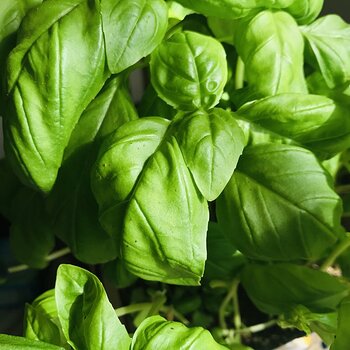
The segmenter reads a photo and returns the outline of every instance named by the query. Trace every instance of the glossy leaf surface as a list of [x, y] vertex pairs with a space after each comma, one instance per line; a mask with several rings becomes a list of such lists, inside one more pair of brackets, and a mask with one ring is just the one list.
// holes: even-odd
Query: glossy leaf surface
[[290, 311], [298, 305], [302, 305], [314, 312], [326, 312], [335, 311], [338, 305], [348, 293], [347, 286], [338, 279], [323, 272], [306, 267], [292, 264], [284, 264], [264, 265], [252, 264], [246, 266], [241, 275], [243, 285], [250, 298], [261, 311], [271, 314], [279, 314]]
[[189, 111], [193, 111], [199, 108], [209, 109], [218, 103], [223, 91], [227, 78], [227, 70], [226, 55], [224, 50], [220, 43], [211, 37], [188, 31], [176, 33], [163, 43], [152, 53], [150, 66], [152, 83], [159, 96], [169, 104], [179, 110]]
[[303, 26], [303, 33], [307, 42], [307, 51], [306, 60], [310, 63], [321, 72], [327, 84], [331, 88], [340, 85], [350, 80], [350, 25], [337, 15], [329, 15], [320, 18], [308, 26]]
[[239, 21], [235, 29], [235, 43], [238, 53], [245, 64], [245, 77], [251, 89], [264, 96], [274, 95], [280, 93], [286, 93], [290, 92], [305, 93], [307, 92], [303, 69], [304, 60], [303, 55], [304, 42], [301, 34], [296, 22], [288, 13], [280, 11], [276, 12], [267, 10], [259, 12], [255, 17], [248, 17]]
[[64, 150], [68, 143], [72, 131], [82, 112], [101, 88], [106, 79], [105, 52], [99, 1], [75, 0], [56, 1], [47, 0], [35, 11], [30, 12], [23, 22], [18, 37], [18, 44], [9, 57], [7, 66], [8, 76], [9, 109], [4, 120], [5, 149], [9, 158], [22, 181], [45, 192], [49, 192], [54, 184], [62, 159]]
[[264, 98], [245, 105], [237, 111], [238, 118], [243, 118], [240, 124], [243, 126], [245, 121], [250, 122], [246, 131], [246, 136], [250, 144], [266, 143], [273, 141], [278, 141], [279, 136], [281, 142], [298, 144], [310, 149], [321, 158], [329, 158], [346, 149], [350, 146], [350, 122], [348, 108], [333, 100], [324, 96], [300, 94], [281, 94], [275, 96]]
[[289, 145], [265, 144], [246, 148], [241, 158], [237, 168], [228, 185], [217, 203], [217, 213], [219, 224], [238, 249], [247, 256], [255, 259], [271, 261], [276, 260], [317, 259], [323, 257], [330, 246], [336, 243], [343, 231], [340, 225], [341, 207], [341, 201], [337, 194], [332, 190], [329, 177], [312, 153], [304, 149]]
[[210, 350], [223, 350], [227, 348], [217, 343], [213, 338], [209, 332], [199, 327], [193, 328], [189, 328], [178, 322], [167, 321], [163, 318], [159, 316], [154, 316], [146, 319], [138, 328], [134, 335], [132, 343], [131, 350], [149, 350], [154, 349], [163, 350], [170, 349], [193, 350], [203, 348]]
[[60, 347], [50, 344], [42, 342], [31, 340], [21, 337], [14, 336], [2, 334], [0, 334], [0, 349], [3, 350], [64, 350], [64, 348]]
[[314, 21], [320, 13], [323, 7], [324, 0], [295, 0], [291, 5], [284, 10], [289, 12], [297, 20], [298, 24], [307, 24]]
[[162, 40], [167, 28], [167, 6], [163, 0], [119, 0], [115, 1], [107, 0], [101, 0], [101, 4], [104, 35], [106, 43], [106, 49], [108, 66], [111, 73], [118, 73], [134, 64], [144, 57], [151, 53]]
[[89, 350], [101, 349], [102, 350], [129, 350], [130, 339], [125, 328], [120, 322], [112, 306], [109, 302], [105, 291], [101, 283], [96, 276], [85, 270], [71, 265], [62, 265], [58, 268], [55, 291], [58, 314], [64, 334], [69, 344], [76, 350], [84, 349]]

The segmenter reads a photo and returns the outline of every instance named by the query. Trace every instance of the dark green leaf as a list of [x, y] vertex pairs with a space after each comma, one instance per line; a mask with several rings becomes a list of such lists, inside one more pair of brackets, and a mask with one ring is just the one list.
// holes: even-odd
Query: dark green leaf
[[101, 0], [102, 17], [104, 33], [106, 44], [107, 61], [111, 73], [118, 73], [124, 70], [152, 52], [162, 40], [165, 34], [167, 26], [167, 6], [163, 0]]
[[338, 16], [336, 15], [329, 15], [320, 18], [308, 26], [303, 26], [303, 33], [307, 42], [306, 60], [321, 72], [327, 84], [331, 88], [343, 84], [349, 81], [350, 77], [350, 25]]
[[0, 350], [56, 350], [64, 350], [64, 348], [53, 345], [47, 343], [31, 340], [21, 337], [13, 336], [4, 334], [0, 334]]
[[329, 248], [341, 237], [343, 230], [340, 225], [341, 209], [341, 200], [331, 188], [331, 180], [313, 154], [305, 149], [289, 145], [267, 144], [247, 147], [240, 160], [237, 168], [228, 185], [217, 203], [217, 215], [221, 227], [240, 251], [249, 257], [268, 261], [281, 260], [285, 261], [299, 259], [315, 260], [324, 256]]
[[199, 108], [203, 108], [208, 109], [215, 106], [219, 101], [226, 83], [227, 77], [227, 70], [226, 55], [224, 50], [220, 43], [211, 37], [188, 31], [184, 32], [176, 33], [163, 43], [152, 53], [150, 66], [152, 83], [159, 96], [170, 105], [179, 110], [189, 111], [193, 111]]
[[23, 186], [16, 195], [13, 201], [13, 214], [11, 218], [12, 222], [10, 230], [10, 241], [12, 250], [16, 258], [21, 262], [33, 268], [42, 268], [46, 267], [48, 263], [46, 259], [49, 253], [53, 250], [55, 243], [54, 231], [48, 214], [45, 207], [45, 202], [41, 194]]
[[338, 312], [338, 321], [336, 333], [335, 337], [334, 342], [331, 347], [331, 350], [347, 350], [349, 346], [350, 338], [349, 330], [350, 314], [350, 297], [346, 297], [342, 302], [339, 307]]
[[176, 349], [187, 350], [191, 350], [203, 348], [213, 350], [223, 350], [227, 348], [215, 342], [215, 341], [209, 332], [199, 327], [189, 329], [181, 323], [168, 321], [159, 316], [154, 316], [146, 319], [138, 328], [134, 335], [132, 343], [131, 350], [151, 350], [155, 349], [160, 350]]
[[306, 93], [307, 91], [303, 68], [304, 62], [303, 52], [304, 44], [302, 35], [293, 17], [285, 12], [275, 12], [267, 10], [259, 12], [256, 16], [243, 19], [238, 22], [235, 31], [235, 43], [238, 53], [245, 64], [245, 77], [251, 89], [265, 96], [291, 92], [302, 93]]
[[297, 94], [281, 94], [275, 96], [264, 98], [245, 105], [237, 111], [238, 117], [244, 119], [240, 121], [240, 125], [246, 129], [246, 136], [250, 144], [254, 144], [279, 141], [285, 143], [293, 143], [298, 144], [310, 149], [321, 158], [325, 159], [329, 158], [346, 149], [350, 146], [350, 127], [349, 108], [338, 103], [324, 96]]
[[121, 259], [117, 258], [117, 259], [107, 263], [103, 266], [103, 271], [104, 277], [116, 287], [119, 288], [125, 288], [131, 286], [137, 279], [137, 277], [129, 272], [126, 268], [124, 263]]
[[65, 336], [72, 347], [76, 350], [117, 350], [129, 350], [130, 339], [125, 328], [120, 322], [113, 307], [109, 302], [105, 291], [102, 285], [96, 276], [85, 270], [71, 265], [60, 265], [57, 273], [56, 286], [56, 301], [59, 319]]
[[337, 306], [348, 293], [348, 287], [341, 280], [326, 273], [306, 267], [290, 264], [281, 264], [267, 265], [249, 264], [243, 270], [241, 276], [243, 285], [250, 298], [261, 311], [271, 314], [279, 314], [291, 311], [299, 305], [303, 305], [311, 311], [317, 313], [325, 313], [336, 310]]
[[7, 69], [8, 77], [9, 110], [4, 121], [4, 132], [7, 154], [17, 173], [24, 182], [45, 192], [49, 192], [54, 184], [62, 159], [64, 150], [68, 143], [72, 131], [82, 112], [101, 88], [108, 75], [105, 64], [105, 50], [100, 11], [100, 0], [68, 0], [62, 1], [46, 0], [35, 11], [31, 11], [23, 20], [18, 36], [18, 44], [9, 56]]

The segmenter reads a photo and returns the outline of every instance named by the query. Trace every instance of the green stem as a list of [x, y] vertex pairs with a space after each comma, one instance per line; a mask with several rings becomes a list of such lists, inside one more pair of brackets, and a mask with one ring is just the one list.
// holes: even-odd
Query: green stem
[[151, 308], [152, 307], [152, 303], [148, 302], [149, 303], [143, 303], [133, 304], [126, 306], [118, 308], [115, 311], [118, 317], [119, 317], [134, 313], [141, 311], [147, 308]]
[[350, 184], [345, 184], [347, 185], [342, 185], [336, 186], [335, 191], [339, 194], [345, 194], [350, 193]]
[[237, 330], [236, 332], [241, 334], [244, 333], [257, 333], [265, 330], [277, 324], [277, 320], [270, 320], [270, 321], [263, 323], [258, 324]]
[[245, 66], [243, 61], [240, 56], [239, 58], [238, 56], [237, 65], [236, 63], [235, 81], [235, 89], [239, 89], [243, 88], [244, 84]]
[[[44, 259], [48, 262], [49, 262], [66, 255], [70, 253], [70, 249], [67, 247], [60, 250], [54, 252], [49, 255]], [[7, 270], [9, 274], [15, 273], [23, 271], [30, 269], [30, 266], [23, 264], [15, 266], [13, 266], [8, 268], [8, 270]]]
[[[237, 294], [237, 289], [240, 281], [238, 279], [233, 281], [225, 298], [220, 306], [219, 311], [219, 319], [220, 327], [225, 330], [229, 329], [228, 328], [225, 317], [226, 311], [229, 304], [232, 299], [233, 301], [235, 306], [234, 315], [234, 321], [235, 327], [239, 326], [240, 327], [241, 326], [239, 308]], [[238, 307], [238, 309], [235, 308]]]
[[348, 231], [345, 238], [336, 245], [334, 249], [324, 262], [322, 264], [320, 267], [320, 270], [325, 271], [331, 266], [335, 263], [336, 259], [347, 249], [350, 247], [350, 234]]

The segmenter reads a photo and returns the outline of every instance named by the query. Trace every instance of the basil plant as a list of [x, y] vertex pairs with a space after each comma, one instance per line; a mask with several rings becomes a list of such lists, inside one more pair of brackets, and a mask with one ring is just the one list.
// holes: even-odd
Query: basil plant
[[[350, 179], [350, 25], [337, 15], [320, 16], [324, 0], [2, 0], [0, 6], [0, 113], [2, 121], [5, 156], [0, 162], [0, 214], [10, 222], [9, 238], [13, 254], [19, 262], [29, 268], [44, 269], [53, 258], [69, 251], [79, 261], [92, 267], [104, 281], [112, 283], [119, 292], [117, 310], [113, 308], [99, 279], [90, 272], [71, 265], [61, 265], [58, 270], [55, 289], [48, 291], [26, 306], [24, 338], [0, 334], [0, 349], [65, 349], [84, 350], [203, 349], [264, 350], [263, 346], [254, 342], [259, 332], [269, 339], [265, 330], [301, 334], [316, 332], [332, 350], [347, 350], [349, 345], [350, 239]], [[132, 97], [129, 88], [137, 73], [143, 80], [141, 101]], [[5, 282], [8, 274], [17, 268], [2, 266], [0, 281]], [[252, 307], [260, 316], [258, 323], [250, 318]], [[265, 339], [270, 350], [277, 345]]]

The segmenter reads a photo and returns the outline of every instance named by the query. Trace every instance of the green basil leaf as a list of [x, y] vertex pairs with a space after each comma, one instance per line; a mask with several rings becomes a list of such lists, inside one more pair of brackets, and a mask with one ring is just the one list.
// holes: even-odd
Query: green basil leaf
[[289, 312], [299, 305], [302, 305], [316, 313], [321, 313], [335, 311], [340, 302], [348, 293], [348, 287], [340, 280], [323, 272], [306, 267], [296, 265], [283, 263], [285, 264], [264, 265], [252, 264], [245, 267], [242, 272], [241, 279], [243, 285], [250, 298], [261, 311], [271, 314], [280, 314], [285, 312]]
[[12, 211], [12, 201], [16, 194], [23, 186], [13, 172], [5, 158], [0, 159], [0, 180], [1, 178], [0, 185], [0, 213], [6, 218], [10, 220], [14, 214]]
[[202, 328], [198, 327], [190, 329], [178, 322], [167, 321], [163, 318], [159, 316], [152, 316], [143, 321], [136, 331], [133, 338], [131, 350], [147, 350], [156, 349], [158, 350], [173, 349], [192, 350], [202, 348], [213, 350], [223, 350], [227, 348], [217, 343], [213, 338], [210, 333]]
[[321, 11], [323, 7], [324, 0], [295, 0], [291, 5], [284, 9], [286, 11], [293, 15], [293, 17], [297, 19], [298, 24], [307, 24], [313, 22], [317, 18]]
[[64, 150], [68, 143], [72, 131], [82, 112], [101, 88], [108, 75], [105, 65], [105, 51], [99, 1], [77, 0], [68, 0], [62, 1], [46, 0], [34, 11], [29, 12], [23, 21], [18, 36], [18, 44], [8, 58], [8, 80], [9, 110], [4, 121], [5, 146], [7, 154], [17, 173], [25, 183], [48, 193], [54, 184], [62, 159]]
[[245, 65], [245, 77], [251, 89], [264, 96], [267, 96], [290, 92], [303, 93], [307, 92], [306, 82], [304, 76], [304, 59], [303, 55], [304, 41], [297, 24], [291, 15], [283, 11], [275, 12], [267, 10], [259, 12], [256, 16], [242, 19], [237, 24], [235, 30], [235, 42], [236, 48]]
[[232, 280], [237, 274], [239, 270], [243, 267], [246, 262], [246, 258], [238, 252], [231, 242], [222, 231], [217, 223], [211, 222], [209, 224], [207, 239], [208, 255], [206, 263], [204, 277], [207, 281], [216, 280]]
[[234, 45], [234, 41], [235, 25], [236, 22], [228, 19], [223, 19], [215, 17], [208, 17], [207, 19], [209, 28], [213, 33], [217, 39], [218, 41], [227, 43], [233, 45]]
[[0, 350], [56, 350], [64, 350], [64, 348], [38, 341], [31, 340], [21, 337], [13, 336], [4, 334], [0, 334]]
[[125, 328], [120, 322], [113, 307], [108, 300], [106, 293], [101, 283], [96, 276], [85, 270], [71, 265], [61, 265], [58, 269], [56, 283], [56, 301], [59, 319], [62, 326], [63, 332], [69, 344], [76, 350], [80, 349], [93, 350], [99, 349], [104, 350], [129, 350], [130, 339]]
[[67, 348], [69, 347], [63, 335], [59, 321], [56, 305], [54, 288], [39, 296], [31, 305], [27, 304], [26, 307], [24, 321], [24, 334], [27, 339], [37, 340], [60, 346]]
[[346, 149], [350, 146], [350, 120], [348, 117], [349, 111], [348, 107], [342, 105], [324, 96], [297, 94], [281, 94], [275, 96], [264, 98], [242, 106], [237, 112], [238, 118], [243, 118], [240, 123], [243, 127], [246, 121], [250, 123], [246, 126], [247, 136], [250, 144], [254, 144], [273, 141], [280, 136], [282, 141], [287, 143], [294, 142], [311, 150], [323, 159], [330, 158]]
[[338, 321], [336, 333], [335, 337], [334, 342], [331, 347], [331, 350], [344, 350], [348, 349], [350, 338], [349, 333], [350, 311], [350, 297], [346, 297], [342, 302], [339, 307], [338, 312]]
[[175, 22], [181, 21], [187, 16], [193, 13], [193, 11], [189, 9], [184, 7], [176, 1], [170, 0], [171, 1], [167, 1], [168, 11], [168, 15], [169, 21], [172, 20], [178, 20]]
[[137, 279], [137, 277], [129, 272], [126, 268], [124, 262], [119, 258], [118, 258], [103, 265], [103, 273], [104, 277], [116, 287], [119, 288], [125, 288], [131, 286]]
[[302, 31], [306, 40], [306, 60], [321, 72], [328, 86], [332, 88], [345, 83], [349, 81], [350, 77], [350, 25], [337, 15], [330, 15], [320, 18], [311, 24], [302, 28]]
[[48, 255], [53, 249], [55, 245], [55, 239], [52, 224], [45, 208], [45, 201], [41, 194], [23, 186], [18, 192], [12, 203], [13, 207], [12, 225], [10, 229], [10, 241], [12, 250], [16, 258], [21, 262], [31, 267], [40, 269], [46, 267], [48, 263], [46, 259]]
[[167, 26], [167, 6], [163, 0], [116, 0], [101, 0], [101, 6], [108, 66], [112, 73], [118, 73], [124, 70], [152, 52], [162, 40], [165, 34]]
[[188, 31], [176, 33], [163, 43], [152, 53], [150, 65], [152, 83], [159, 96], [166, 102], [178, 110], [193, 111], [199, 108], [208, 109], [215, 106], [219, 101], [223, 92], [227, 79], [227, 70], [226, 55], [224, 50], [220, 43], [211, 37]]
[[290, 6], [295, 0], [176, 0], [181, 4], [186, 7], [194, 10], [207, 16], [214, 16], [220, 18], [225, 18], [234, 19], [246, 16], [253, 12], [255, 12], [261, 8], [265, 7], [272, 8], [284, 8]]
[[92, 185], [95, 196], [99, 204], [101, 214], [100, 219], [106, 230], [114, 236], [119, 236], [122, 242], [122, 257], [129, 271], [142, 278], [186, 285], [197, 285], [203, 273], [206, 256], [206, 233], [209, 214], [206, 201], [197, 190], [180, 148], [179, 143], [175, 137], [177, 124], [173, 122], [169, 128], [169, 120], [153, 117], [130, 122], [121, 127], [103, 143], [92, 177]]
[[98, 148], [101, 139], [127, 121], [137, 118], [137, 113], [128, 93], [124, 76], [118, 76], [109, 80], [99, 94], [90, 104], [83, 114], [75, 128], [65, 153], [65, 160], [61, 169], [54, 187], [48, 198], [48, 206], [54, 221], [54, 228], [56, 235], [70, 247], [72, 252], [79, 260], [90, 264], [103, 263], [113, 259], [117, 256], [117, 245], [107, 232], [101, 227], [98, 217], [98, 206], [93, 196], [90, 185], [90, 170], [97, 157]]
[[185, 117], [181, 123], [178, 134], [179, 145], [184, 156], [185, 161], [193, 176], [196, 184], [203, 195], [209, 201], [216, 199], [226, 186], [233, 173], [244, 147], [244, 137], [240, 128], [234, 119], [231, 113], [221, 109], [214, 109], [208, 112], [199, 111]]
[[343, 233], [340, 223], [341, 211], [341, 200], [331, 187], [331, 179], [312, 153], [302, 148], [289, 145], [266, 144], [255, 146], [247, 147], [241, 158], [237, 168], [228, 185], [217, 202], [217, 212], [218, 220], [223, 230], [231, 239], [234, 244], [242, 253], [251, 258], [270, 261], [279, 260], [287, 261], [299, 259], [314, 260], [322, 257], [326, 254], [329, 247], [336, 243]]

